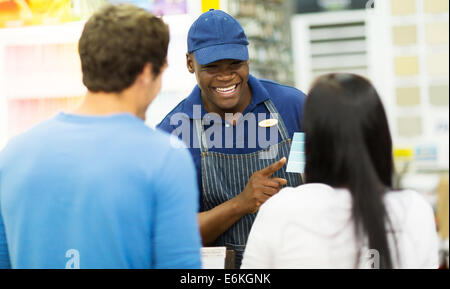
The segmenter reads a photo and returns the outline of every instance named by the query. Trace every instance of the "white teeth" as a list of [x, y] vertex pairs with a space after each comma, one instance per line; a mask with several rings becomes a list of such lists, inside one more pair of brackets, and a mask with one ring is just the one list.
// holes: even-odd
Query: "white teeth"
[[233, 91], [236, 87], [238, 85], [235, 85], [231, 86], [227, 88], [216, 88], [216, 91], [221, 92], [228, 92]]

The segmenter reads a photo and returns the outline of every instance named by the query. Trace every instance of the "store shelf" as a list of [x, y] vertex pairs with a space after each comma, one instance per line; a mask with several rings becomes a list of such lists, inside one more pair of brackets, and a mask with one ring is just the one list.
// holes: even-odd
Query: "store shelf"
[[290, 24], [288, 20], [291, 12], [289, 8], [290, 1], [280, 0], [276, 1], [272, 0], [267, 1], [245, 0], [229, 0], [228, 3], [229, 12], [240, 22], [244, 29], [250, 43], [249, 50], [251, 61], [250, 70], [255, 76], [274, 80], [284, 84], [292, 85], [294, 84], [290, 35]]

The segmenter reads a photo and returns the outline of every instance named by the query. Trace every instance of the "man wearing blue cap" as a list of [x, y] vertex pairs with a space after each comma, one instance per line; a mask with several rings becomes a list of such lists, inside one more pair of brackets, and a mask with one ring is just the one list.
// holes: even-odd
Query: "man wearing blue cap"
[[[162, 130], [175, 134], [187, 144], [196, 165], [198, 182], [201, 193], [199, 221], [204, 246], [224, 246], [235, 251], [236, 267], [239, 268], [249, 233], [259, 207], [285, 185], [296, 187], [302, 183], [300, 175], [286, 172], [284, 167], [290, 148], [290, 144], [293, 133], [301, 131], [301, 116], [305, 95], [299, 90], [270, 81], [258, 79], [249, 74], [249, 64], [248, 43], [244, 30], [237, 20], [223, 11], [212, 9], [199, 17], [190, 28], [188, 35], [187, 69], [195, 75], [198, 84], [189, 96], [170, 112], [158, 126]], [[271, 138], [267, 142], [268, 132]]]

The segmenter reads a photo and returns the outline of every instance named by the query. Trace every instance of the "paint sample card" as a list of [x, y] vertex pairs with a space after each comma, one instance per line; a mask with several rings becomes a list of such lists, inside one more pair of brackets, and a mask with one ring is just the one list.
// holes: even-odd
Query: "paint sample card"
[[[425, 0], [424, 3], [424, 11], [427, 13], [437, 14], [438, 13], [444, 13], [449, 11], [449, 1], [447, 0]], [[402, 2], [401, 0], [398, 1]]]
[[[448, 114], [449, 98], [449, 87], [448, 82], [449, 70], [449, 54], [448, 50], [449, 38], [449, 25], [448, 20], [449, 0], [389, 0], [384, 2], [391, 7], [391, 19], [387, 21], [391, 34], [392, 47], [393, 81], [395, 97], [395, 108], [392, 114], [394, 127], [395, 137], [411, 145], [411, 154], [417, 157], [408, 161], [420, 162], [419, 166], [424, 165], [448, 169], [448, 144], [449, 122]], [[436, 142], [416, 147], [418, 142]]]
[[418, 87], [400, 87], [396, 89], [397, 103], [398, 106], [407, 107], [415, 106], [420, 105], [420, 88]]
[[397, 120], [397, 132], [399, 136], [404, 137], [416, 137], [421, 135], [423, 131], [422, 126], [422, 119], [419, 117], [399, 117]]
[[427, 57], [427, 65], [428, 73], [432, 75], [438, 75], [442, 76], [447, 75], [448, 77], [449, 71], [449, 54], [447, 53], [437, 53], [435, 54], [429, 54]]
[[305, 152], [304, 148], [305, 140], [305, 134], [303, 133], [294, 133], [294, 135], [289, 156], [286, 171], [292, 173], [304, 173], [305, 161]]
[[394, 61], [395, 65], [395, 72], [397, 76], [411, 76], [418, 75], [419, 71], [419, 60], [418, 56], [412, 56], [402, 57], [398, 56], [400, 57], [396, 57]]
[[447, 22], [439, 22], [437, 23], [427, 23], [426, 26], [426, 39], [427, 43], [433, 45], [444, 44], [448, 44], [449, 42], [449, 23]]
[[391, 9], [392, 15], [408, 15], [416, 13], [416, 1], [414, 0], [391, 0]]
[[397, 26], [393, 27], [393, 41], [394, 45], [400, 46], [404, 46], [417, 44], [417, 26], [415, 25], [410, 25], [406, 26]]
[[447, 106], [448, 108], [449, 102], [449, 86], [447, 85], [434, 85], [429, 88], [430, 101], [430, 105], [431, 104], [435, 106]]

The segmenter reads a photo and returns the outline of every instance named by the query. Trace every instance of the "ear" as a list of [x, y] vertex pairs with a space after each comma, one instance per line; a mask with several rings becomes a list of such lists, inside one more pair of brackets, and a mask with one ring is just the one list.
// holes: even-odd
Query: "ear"
[[192, 55], [188, 53], [186, 53], [186, 60], [187, 68], [190, 73], [194, 73], [195, 72], [194, 65], [193, 55]]
[[150, 62], [146, 64], [145, 65], [141, 73], [138, 77], [138, 78], [142, 83], [147, 84], [152, 80], [154, 79], [152, 64]]
[[160, 75], [163, 74], [168, 67], [168, 63], [167, 59], [166, 59], [163, 65], [160, 70]]

